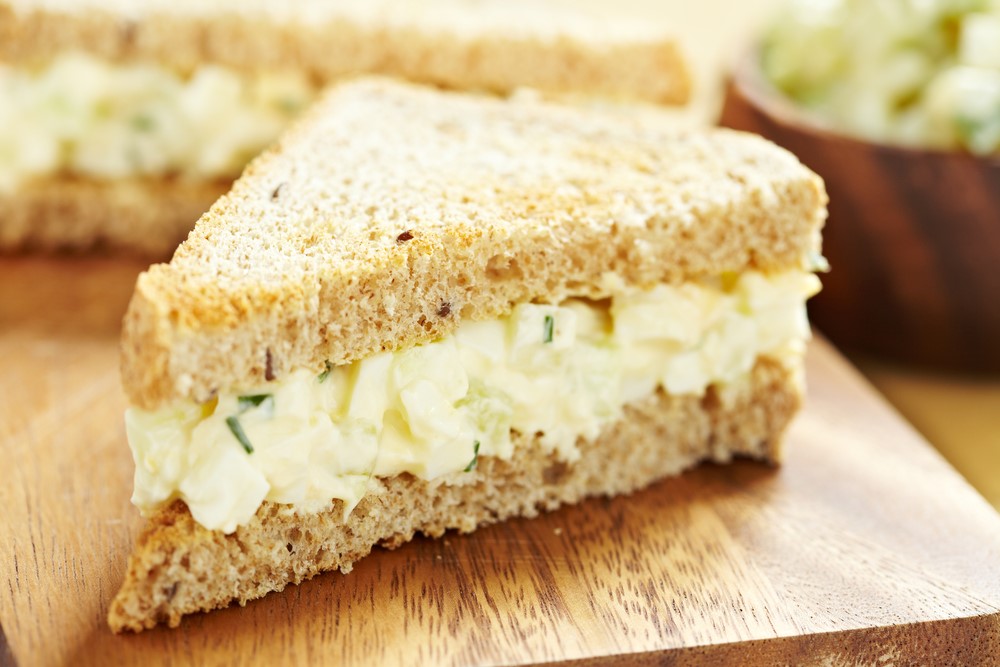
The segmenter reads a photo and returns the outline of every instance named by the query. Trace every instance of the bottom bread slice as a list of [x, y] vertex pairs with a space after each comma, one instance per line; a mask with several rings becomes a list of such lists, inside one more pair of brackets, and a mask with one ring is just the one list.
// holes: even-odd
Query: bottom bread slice
[[514, 434], [515, 454], [510, 460], [482, 456], [475, 470], [428, 481], [407, 474], [380, 479], [345, 521], [339, 501], [328, 511], [307, 514], [266, 502], [250, 522], [229, 535], [205, 529], [197, 523], [179, 500], [155, 513], [144, 528], [129, 562], [125, 581], [110, 608], [108, 620], [113, 631], [140, 630], [164, 622], [175, 628], [185, 614], [228, 606], [234, 599], [242, 604], [334, 568], [346, 572], [377, 545], [394, 548], [410, 540], [417, 531], [437, 537], [450, 528], [465, 531], [514, 516], [530, 517], [589, 496], [628, 493], [705, 460], [726, 461], [737, 455], [778, 462], [782, 435], [802, 401], [798, 378], [778, 362], [760, 358], [747, 381], [721, 389], [713, 387], [703, 396], [671, 397], [660, 391], [644, 400], [627, 406], [621, 419], [607, 427], [596, 440], [580, 442], [580, 459], [570, 464], [541, 449], [534, 435]]
[[194, 226], [195, 222], [232, 184], [225, 181], [186, 181], [170, 178], [131, 179], [100, 181], [69, 177], [54, 177], [28, 183], [9, 195], [0, 194], [0, 250], [38, 249], [43, 250], [83, 250], [102, 247], [160, 259], [169, 257]]

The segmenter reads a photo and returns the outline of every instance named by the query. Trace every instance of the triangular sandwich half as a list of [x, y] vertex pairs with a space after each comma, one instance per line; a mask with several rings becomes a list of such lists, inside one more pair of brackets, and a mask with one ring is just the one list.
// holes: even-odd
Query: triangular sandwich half
[[271, 143], [329, 82], [362, 72], [378, 73], [454, 89], [489, 91], [505, 95], [525, 86], [549, 93], [682, 104], [688, 97], [689, 79], [673, 38], [662, 27], [621, 19], [602, 21], [569, 5], [549, 0], [233, 0], [206, 2], [197, 0], [0, 0], [0, 250], [28, 247], [87, 247], [102, 244], [168, 257], [203, 212], [226, 190], [248, 161]]
[[140, 277], [125, 320], [123, 380], [132, 405], [125, 422], [137, 466], [133, 500], [149, 517], [108, 618], [115, 631], [177, 624], [184, 614], [250, 600], [334, 568], [346, 571], [376, 545], [400, 546], [418, 532], [434, 535], [547, 510], [594, 495], [626, 493], [703, 461], [743, 456], [777, 462], [783, 432], [801, 402], [802, 355], [809, 332], [803, 304], [819, 287], [816, 275], [826, 200], [821, 181], [788, 153], [755, 136], [726, 131], [676, 132], [666, 121], [443, 92], [375, 79], [335, 87], [277, 146], [254, 161], [231, 191], [206, 214], [169, 264], [154, 266]]

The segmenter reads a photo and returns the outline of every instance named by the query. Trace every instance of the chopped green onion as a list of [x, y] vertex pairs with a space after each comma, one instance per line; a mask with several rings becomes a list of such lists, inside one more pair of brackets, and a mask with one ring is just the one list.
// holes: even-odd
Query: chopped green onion
[[480, 447], [480, 443], [477, 439], [474, 444], [474, 456], [473, 458], [465, 469], [465, 472], [470, 472], [476, 468], [478, 463], [478, 456]]
[[543, 343], [550, 343], [553, 341], [554, 333], [554, 317], [551, 315], [546, 315], [544, 321], [544, 334]]
[[252, 454], [254, 450], [239, 422], [237, 416], [231, 416], [226, 419], [227, 425], [234, 436], [239, 442], [248, 454]]
[[953, 119], [956, 132], [963, 141], [969, 142], [980, 129], [981, 123], [975, 119], [966, 115], [958, 114]]
[[325, 382], [328, 378], [333, 368], [333, 366], [329, 361], [325, 361], [325, 370], [318, 375], [317, 378], [318, 382], [321, 383]]
[[268, 399], [273, 399], [273, 394], [259, 394], [257, 395], [238, 396], [238, 403], [239, 411], [241, 414], [252, 407], [258, 407]]
[[277, 106], [279, 110], [287, 114], [294, 114], [300, 111], [303, 105], [301, 101], [288, 97], [283, 97], [276, 101]]
[[148, 132], [154, 129], [155, 125], [153, 118], [145, 114], [141, 114], [133, 117], [131, 122], [133, 127], [137, 130], [143, 132]]

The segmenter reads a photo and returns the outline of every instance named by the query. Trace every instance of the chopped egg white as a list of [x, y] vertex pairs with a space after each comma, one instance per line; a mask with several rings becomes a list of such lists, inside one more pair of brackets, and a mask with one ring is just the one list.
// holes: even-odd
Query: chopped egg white
[[513, 453], [511, 431], [537, 435], [538, 446], [570, 462], [579, 457], [578, 440], [595, 438], [604, 426], [618, 418], [626, 404], [650, 396], [659, 386], [673, 394], [702, 394], [710, 384], [731, 384], [745, 378], [760, 355], [770, 356], [797, 370], [809, 335], [804, 302], [819, 290], [819, 279], [804, 270], [771, 275], [749, 272], [738, 277], [643, 290], [627, 289], [611, 275], [606, 278], [614, 297], [601, 303], [572, 299], [558, 305], [521, 304], [502, 320], [463, 323], [453, 335], [409, 349], [384, 353], [319, 374], [301, 369], [276, 382], [221, 394], [209, 404], [182, 403], [151, 412], [133, 408], [126, 413], [127, 433], [136, 464], [134, 504], [147, 511], [178, 497], [185, 501], [195, 519], [205, 527], [230, 532], [248, 522], [265, 499], [313, 512], [342, 499], [346, 516], [364, 496], [372, 477], [408, 473], [427, 479], [474, 469], [481, 455], [509, 459]]
[[215, 65], [203, 65], [187, 77], [155, 65], [143, 63], [114, 64], [80, 53], [65, 53], [38, 70], [0, 64], [0, 192], [15, 189], [21, 182], [64, 172], [99, 179], [177, 175], [194, 179], [233, 178], [255, 156], [276, 139], [298, 112], [308, 106], [317, 95], [315, 88], [300, 72], [263, 72], [250, 77]]

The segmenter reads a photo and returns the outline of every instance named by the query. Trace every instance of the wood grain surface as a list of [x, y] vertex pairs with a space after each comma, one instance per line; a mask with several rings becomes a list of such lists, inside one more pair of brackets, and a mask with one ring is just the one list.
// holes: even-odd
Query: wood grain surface
[[723, 659], [744, 664], [920, 664], [949, 661], [988, 664], [1000, 651], [1000, 517], [823, 342], [809, 352], [810, 404], [792, 428], [785, 466], [778, 471], [750, 463], [704, 467], [629, 497], [592, 501], [531, 520], [513, 521], [465, 536], [418, 540], [396, 551], [377, 550], [347, 575], [331, 573], [248, 605], [190, 618], [177, 629], [114, 637], [104, 623], [107, 606], [118, 585], [141, 518], [129, 502], [132, 468], [121, 417], [124, 404], [117, 373], [119, 322], [139, 266], [116, 259], [0, 259], [0, 429], [5, 483], [0, 486], [0, 620], [13, 658], [20, 665], [85, 664], [476, 664], [578, 661], [582, 664], [716, 664]]

